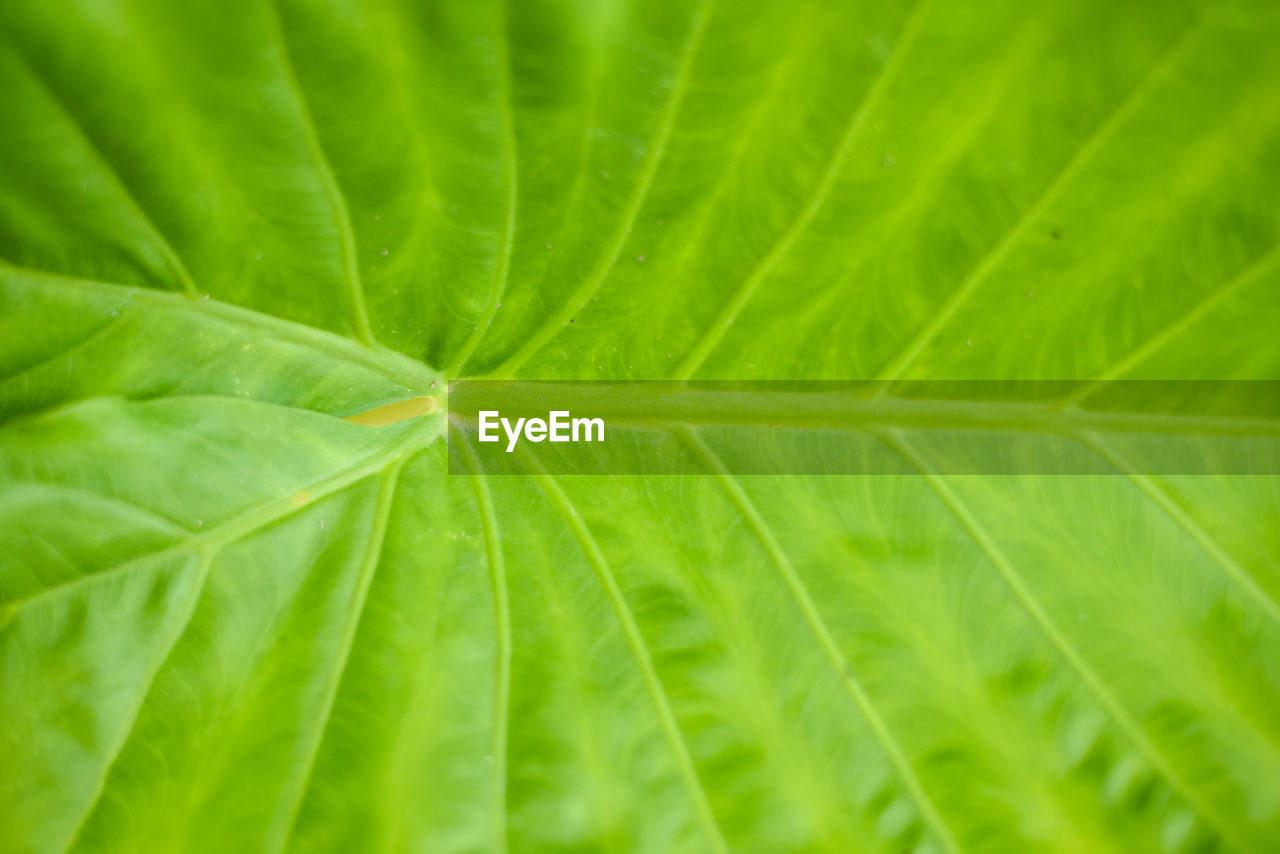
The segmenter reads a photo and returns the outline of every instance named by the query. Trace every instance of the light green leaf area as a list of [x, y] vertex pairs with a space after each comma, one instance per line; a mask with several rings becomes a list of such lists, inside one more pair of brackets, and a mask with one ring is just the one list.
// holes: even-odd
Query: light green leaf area
[[[702, 427], [687, 438], [711, 476], [450, 477], [442, 411], [376, 428], [341, 419], [401, 400], [441, 395], [449, 379], [1280, 379], [1280, 6], [1269, 0], [983, 0], [796, 2], [761, 0], [6, 0], [0, 17], [0, 851], [309, 852], [1273, 852], [1280, 849], [1280, 487], [1276, 475], [1144, 473], [1131, 457], [1159, 439], [1093, 435], [1115, 475], [732, 476]], [[937, 437], [904, 427], [885, 442], [925, 472]]]

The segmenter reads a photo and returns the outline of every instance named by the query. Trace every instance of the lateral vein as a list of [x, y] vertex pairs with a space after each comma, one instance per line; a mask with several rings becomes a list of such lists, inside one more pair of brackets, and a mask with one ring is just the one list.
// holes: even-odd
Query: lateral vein
[[489, 297], [482, 315], [460, 350], [451, 360], [458, 374], [463, 372], [467, 363], [488, 332], [508, 283], [515, 234], [518, 193], [517, 143], [514, 125], [511, 85], [511, 50], [507, 4], [508, 0], [498, 0], [499, 18], [497, 39], [499, 100], [499, 113], [503, 158], [503, 181], [505, 188], [505, 215], [494, 279]]
[[0, 629], [4, 628], [20, 613], [39, 604], [118, 577], [146, 569], [150, 564], [204, 548], [223, 547], [300, 512], [303, 508], [389, 466], [402, 456], [418, 451], [429, 443], [421, 440], [416, 443], [406, 443], [302, 487], [311, 499], [304, 505], [298, 505], [290, 494], [260, 504], [224, 523], [212, 527], [165, 548], [135, 557], [102, 571], [84, 575], [65, 583], [47, 588], [26, 598], [9, 601], [0, 612]]
[[66, 105], [49, 84], [20, 52], [15, 50], [13, 54], [26, 69], [30, 77], [45, 94], [61, 115], [90, 158], [99, 165], [109, 184], [116, 193], [127, 210], [134, 215], [156, 240], [158, 249], [163, 260], [176, 277], [181, 288], [189, 298], [198, 298], [200, 293], [179, 255], [170, 242], [144, 209], [136, 196], [124, 182], [119, 173]]
[[344, 272], [344, 278], [351, 306], [352, 322], [357, 339], [370, 348], [377, 345], [368, 315], [362, 281], [359, 273], [357, 248], [347, 202], [321, 144], [317, 128], [297, 78], [277, 4], [280, 0], [269, 0], [267, 5], [282, 63], [282, 72], [298, 111], [304, 143], [317, 169], [323, 190], [333, 208], [338, 232]]
[[267, 330], [273, 337], [315, 350], [374, 370], [392, 379], [434, 380], [436, 376], [427, 365], [384, 347], [367, 347], [343, 336], [214, 299], [193, 300], [172, 291], [69, 275], [52, 271], [23, 267], [0, 259], [0, 273], [19, 278], [38, 279], [69, 290], [87, 290], [117, 296], [123, 301], [136, 301], [217, 320], [224, 323]]
[[369, 591], [381, 559], [388, 523], [396, 495], [399, 475], [410, 457], [405, 455], [392, 463], [381, 472], [377, 499], [367, 544], [338, 649], [331, 666], [319, 713], [309, 737], [305, 753], [297, 767], [298, 781], [286, 783], [283, 792], [289, 803], [284, 819], [271, 834], [280, 834], [273, 850], [283, 852], [293, 832], [332, 713], [340, 686], [348, 665], [356, 634], [363, 617]]
[[1106, 384], [1122, 377], [1197, 324], [1225, 302], [1260, 279], [1272, 270], [1280, 259], [1280, 244], [1276, 246], [1249, 264], [1220, 287], [1216, 288], [1184, 314], [1142, 345], [1115, 363], [1100, 376], [1063, 398], [1057, 405], [1064, 409], [1076, 406]]
[[1165, 53], [1153, 64], [1140, 81], [1080, 145], [1033, 204], [1024, 210], [1012, 225], [912, 340], [880, 373], [885, 388], [898, 379], [1005, 259], [1030, 228], [1104, 147], [1114, 133], [1121, 128], [1193, 46], [1205, 20], [1203, 14], [1179, 36]]
[[182, 613], [149, 665], [144, 681], [145, 685], [139, 692], [125, 724], [119, 730], [110, 751], [110, 757], [103, 767], [102, 772], [95, 783], [93, 796], [70, 837], [64, 852], [70, 852], [74, 849], [104, 793], [111, 772], [115, 767], [151, 693], [156, 679], [186, 631], [194, 615], [221, 544], [212, 544], [196, 554], [197, 561], [196, 576], [193, 580], [190, 593], [184, 601]]
[[900, 433], [886, 431], [881, 438], [916, 470], [983, 553], [1037, 627], [1084, 683], [1120, 728], [1136, 746], [1150, 765], [1166, 780], [1174, 791], [1189, 805], [1225, 840], [1242, 851], [1254, 850], [1236, 834], [1232, 824], [1224, 819], [1177, 771], [1165, 755], [1138, 724], [1036, 598], [1002, 550], [942, 478], [930, 472], [929, 466]]
[[877, 105], [899, 70], [932, 5], [932, 0], [919, 0], [900, 32], [891, 54], [878, 73], [862, 102], [851, 117], [810, 199], [799, 215], [743, 282], [701, 338], [673, 373], [672, 379], [688, 380], [721, 341], [734, 320], [778, 262], [789, 252], [803, 232], [807, 229], [830, 194], [845, 160], [865, 124], [867, 118]]
[[457, 431], [454, 444], [470, 473], [478, 511], [482, 523], [491, 588], [494, 601], [497, 665], [495, 677], [495, 716], [492, 737], [495, 782], [494, 829], [497, 851], [508, 850], [506, 811], [507, 765], [512, 647], [511, 619], [504, 557], [499, 528], [487, 479], [482, 471], [478, 457], [465, 435]]
[[499, 378], [507, 378], [560, 331], [578, 310], [597, 292], [612, 269], [655, 179], [689, 86], [694, 60], [706, 30], [714, 0], [698, 0], [698, 7], [683, 48], [672, 90], [667, 100], [638, 181], [617, 228], [594, 266], [582, 284], [553, 316], [492, 374]]
[[950, 852], [960, 852], [959, 847], [950, 828], [940, 814], [907, 756], [852, 667], [844, 655], [803, 582], [766, 522], [739, 482], [714, 453], [693, 431], [682, 429], [677, 433], [715, 476], [775, 567], [828, 661], [871, 730], [917, 807], [924, 822]]
[[552, 477], [526, 454], [521, 454], [523, 461], [529, 467], [552, 504], [568, 524], [606, 593], [627, 643], [637, 663], [682, 777], [694, 803], [695, 810], [714, 849], [721, 854], [728, 854], [729, 849], [716, 820], [705, 788], [700, 781], [690, 752], [640, 629], [601, 549], [577, 509]]
[[1259, 585], [1258, 581], [1225, 551], [1174, 499], [1167, 489], [1156, 480], [1142, 472], [1112, 446], [1095, 433], [1081, 432], [1077, 438], [1124, 475], [1164, 512], [1173, 521], [1188, 534], [1213, 561], [1228, 579], [1246, 593], [1271, 619], [1280, 624], [1280, 604]]

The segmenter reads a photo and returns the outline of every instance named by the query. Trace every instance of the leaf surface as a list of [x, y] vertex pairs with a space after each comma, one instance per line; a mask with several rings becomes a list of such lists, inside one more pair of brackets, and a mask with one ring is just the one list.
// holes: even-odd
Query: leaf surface
[[679, 433], [705, 477], [565, 476], [450, 476], [443, 407], [380, 427], [342, 420], [404, 400], [442, 400], [448, 380], [470, 377], [570, 380], [1050, 380], [1077, 384], [1062, 404], [1086, 405], [1108, 380], [1280, 380], [1280, 8], [1269, 2], [867, 2], [256, 0], [174, 4], [153, 0], [9, 1], [0, 8], [0, 688], [0, 851], [494, 851], [1269, 852], [1280, 846], [1280, 483], [1275, 474], [1150, 474], [1161, 438], [1102, 428], [1084, 437], [1110, 475], [940, 473], [947, 438], [906, 424], [883, 432], [883, 448], [916, 475], [742, 477], [709, 423]]

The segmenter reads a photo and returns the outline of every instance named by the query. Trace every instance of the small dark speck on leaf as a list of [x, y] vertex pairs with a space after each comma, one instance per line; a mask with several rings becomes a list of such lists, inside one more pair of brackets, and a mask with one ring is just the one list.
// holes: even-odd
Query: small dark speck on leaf
[[1061, 240], [1061, 232], [1055, 228], [1051, 233], [1052, 237], [1056, 240]]
[[574, 318], [570, 318], [570, 322], [571, 324], [575, 323], [575, 319]]

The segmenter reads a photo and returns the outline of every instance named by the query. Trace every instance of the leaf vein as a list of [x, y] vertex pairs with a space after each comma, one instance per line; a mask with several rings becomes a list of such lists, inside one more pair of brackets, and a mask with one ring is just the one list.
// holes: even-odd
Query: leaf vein
[[182, 615], [176, 622], [173, 630], [161, 645], [150, 663], [144, 680], [145, 686], [140, 690], [126, 723], [117, 734], [108, 759], [95, 783], [94, 794], [71, 835], [65, 851], [70, 852], [76, 847], [105, 792], [108, 780], [122, 753], [151, 693], [156, 679], [177, 646], [193, 618], [221, 544], [211, 544], [209, 548], [200, 551], [197, 555], [196, 577], [192, 582], [192, 590], [184, 602]]
[[830, 194], [844, 162], [872, 110], [876, 107], [900, 68], [931, 7], [932, 0], [919, 0], [900, 31], [892, 51], [849, 121], [809, 200], [799, 215], [754, 268], [672, 375], [674, 379], [685, 380], [691, 377], [724, 337], [735, 319], [752, 297], [763, 281], [790, 250], [812, 222]]
[[1243, 851], [1252, 849], [1236, 833], [1232, 824], [1217, 813], [1216, 809], [1186, 780], [1179, 774], [1167, 757], [1137, 723], [1039, 602], [1000, 548], [941, 477], [930, 472], [929, 466], [900, 433], [886, 431], [881, 438], [920, 474], [947, 510], [954, 517], [997, 572], [1041, 633], [1061, 655], [1150, 765], [1169, 783], [1170, 787], [1224, 839]]
[[599, 289], [612, 269], [643, 204], [649, 193], [663, 159], [684, 99], [689, 89], [694, 61], [706, 30], [714, 0], [699, 0], [698, 7], [683, 47], [674, 82], [643, 165], [640, 177], [617, 228], [586, 279], [557, 312], [493, 373], [495, 377], [508, 378], [529, 358], [540, 350]]
[[611, 569], [599, 545], [575, 506], [553, 478], [526, 455], [522, 455], [551, 503], [568, 524], [604, 589], [628, 645], [637, 663], [684, 782], [694, 802], [695, 809], [714, 849], [724, 854], [729, 850], [712, 810], [707, 792], [700, 780], [690, 752], [660, 678], [653, 663], [649, 648]]
[[188, 298], [197, 298], [200, 294], [181, 258], [170, 242], [145, 210], [136, 196], [125, 183], [120, 174], [52, 87], [20, 51], [12, 51], [33, 80], [63, 117], [73, 136], [80, 141], [85, 152], [101, 168], [109, 185], [115, 191], [124, 207], [137, 218], [156, 240], [158, 249], [164, 262], [176, 276], [180, 286]]
[[323, 190], [333, 209], [338, 233], [344, 273], [343, 279], [348, 293], [353, 326], [357, 339], [367, 346], [372, 347], [377, 345], [368, 314], [362, 281], [359, 273], [357, 247], [347, 201], [320, 141], [318, 129], [298, 80], [278, 6], [279, 0], [268, 0], [267, 7], [272, 26], [272, 33], [280, 55], [283, 77], [297, 108], [304, 144], [316, 167]]
[[505, 564], [499, 527], [487, 478], [483, 473], [477, 455], [462, 431], [456, 431], [454, 443], [470, 473], [478, 512], [482, 524], [494, 606], [497, 661], [495, 677], [495, 714], [492, 744], [496, 790], [494, 818], [494, 832], [500, 852], [508, 850], [506, 801], [512, 645], [511, 621]]
[[338, 649], [334, 658], [319, 711], [304, 754], [295, 770], [297, 782], [286, 782], [282, 792], [288, 804], [283, 823], [278, 826], [279, 840], [271, 849], [283, 852], [294, 831], [302, 805], [349, 661], [356, 635], [364, 614], [370, 588], [381, 560], [388, 524], [395, 500], [400, 472], [411, 457], [404, 455], [382, 471], [374, 514], [370, 526], [368, 541]]
[[716, 478], [770, 559], [826, 657], [902, 781], [926, 824], [950, 852], [960, 850], [951, 830], [938, 811], [906, 754], [843, 653], [803, 582], [770, 528], [742, 486], [706, 443], [690, 430], [682, 429], [677, 432]]
[[313, 349], [374, 370], [389, 378], [404, 382], [408, 379], [428, 382], [436, 378], [427, 366], [402, 354], [380, 346], [368, 347], [356, 343], [346, 337], [214, 299], [192, 300], [173, 292], [120, 283], [68, 275], [52, 271], [23, 267], [0, 260], [0, 272], [13, 276], [36, 278], [64, 288], [94, 291], [117, 296], [123, 301], [134, 300], [206, 317], [235, 325], [267, 330], [276, 338]]
[[1107, 383], [1122, 377], [1194, 326], [1229, 299], [1268, 273], [1280, 258], [1280, 245], [1276, 245], [1211, 292], [1180, 317], [1136, 349], [1105, 370], [1102, 375], [1063, 398], [1058, 405], [1061, 409], [1078, 405]]
[[1203, 14], [1193, 22], [1149, 68], [1138, 83], [1110, 112], [1086, 139], [1081, 143], [1033, 204], [1023, 210], [1011, 226], [910, 342], [879, 374], [886, 388], [901, 375], [977, 291], [989, 275], [996, 271], [1030, 228], [1104, 147], [1114, 133], [1123, 126], [1195, 44], [1195, 38], [1201, 31], [1206, 18]]
[[505, 187], [504, 222], [494, 279], [486, 307], [475, 328], [452, 361], [460, 375], [469, 360], [488, 332], [508, 283], [515, 235], [519, 187], [517, 164], [517, 148], [512, 101], [511, 66], [511, 40], [509, 30], [508, 0], [499, 0], [499, 20], [496, 39], [498, 59], [499, 113], [502, 146], [503, 182]]
[[382, 470], [403, 455], [413, 453], [426, 446], [423, 441], [401, 445], [302, 487], [310, 496], [308, 503], [300, 506], [293, 500], [292, 494], [261, 503], [242, 514], [165, 548], [135, 557], [104, 570], [80, 576], [73, 580], [7, 603], [0, 612], [0, 630], [21, 612], [46, 601], [71, 594], [81, 589], [145, 569], [151, 563], [207, 547], [223, 547], [294, 515], [319, 500]]
[[1127, 459], [1095, 433], [1082, 432], [1076, 435], [1078, 439], [1123, 474], [1163, 511], [1173, 521], [1195, 541], [1202, 551], [1208, 555], [1228, 579], [1242, 590], [1273, 620], [1280, 624], [1280, 604], [1261, 587], [1255, 578], [1228, 554], [1201, 525], [1180, 507], [1169, 491], [1156, 480], [1140, 471]]

